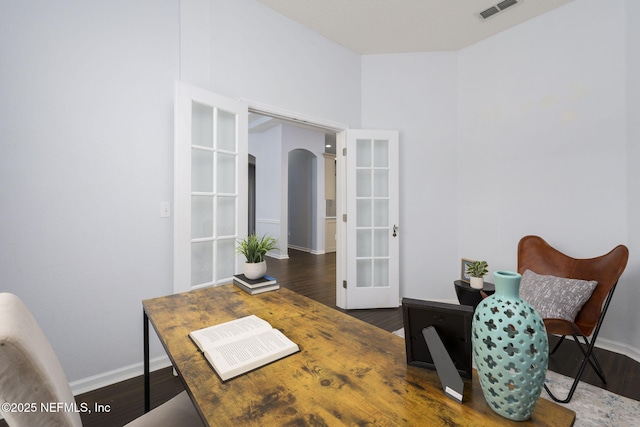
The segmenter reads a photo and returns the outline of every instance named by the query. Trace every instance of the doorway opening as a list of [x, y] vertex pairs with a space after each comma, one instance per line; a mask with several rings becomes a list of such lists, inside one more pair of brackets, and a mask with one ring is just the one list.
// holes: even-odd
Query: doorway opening
[[249, 111], [249, 180], [249, 231], [259, 235], [269, 234], [278, 239], [280, 252], [273, 255], [277, 258], [288, 258], [288, 248], [319, 254], [336, 251], [335, 238], [336, 198], [335, 159], [337, 130], [289, 119], [253, 112]]
[[300, 250], [312, 252], [311, 248], [318, 248], [317, 228], [314, 224], [315, 219], [313, 214], [317, 209], [317, 157], [309, 150], [297, 148], [288, 152], [287, 202], [288, 210], [287, 214], [288, 222], [288, 247]]
[[256, 157], [250, 154], [248, 156], [248, 226], [248, 235], [256, 234], [256, 228], [255, 230], [256, 220], [255, 214], [256, 210], [256, 184], [255, 180], [256, 176]]

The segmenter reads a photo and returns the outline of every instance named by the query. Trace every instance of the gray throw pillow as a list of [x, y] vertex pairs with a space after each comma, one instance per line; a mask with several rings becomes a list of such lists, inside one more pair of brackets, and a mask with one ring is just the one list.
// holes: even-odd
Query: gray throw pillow
[[543, 319], [558, 318], [567, 320], [573, 322], [581, 308], [585, 304], [592, 294], [597, 285], [597, 281], [590, 281], [557, 277], [550, 275], [540, 275], [535, 273], [530, 270], [526, 270], [522, 276], [520, 288], [520, 297], [531, 305], [540, 315]]

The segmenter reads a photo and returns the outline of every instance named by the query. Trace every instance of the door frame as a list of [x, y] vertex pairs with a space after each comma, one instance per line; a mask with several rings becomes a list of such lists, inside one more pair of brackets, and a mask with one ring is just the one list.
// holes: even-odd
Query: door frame
[[349, 126], [343, 123], [317, 117], [274, 106], [260, 102], [242, 98], [238, 99], [247, 105], [248, 109], [248, 112], [290, 121], [299, 124], [330, 131], [338, 133], [349, 128]]
[[336, 306], [343, 309], [347, 308], [347, 290], [344, 285], [347, 279], [347, 227], [346, 218], [347, 196], [347, 169], [345, 153], [346, 151], [347, 134], [346, 129], [336, 135]]

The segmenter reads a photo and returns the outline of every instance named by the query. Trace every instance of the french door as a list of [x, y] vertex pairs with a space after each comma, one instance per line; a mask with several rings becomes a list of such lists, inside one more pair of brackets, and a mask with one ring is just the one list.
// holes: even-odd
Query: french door
[[[174, 293], [231, 282], [233, 275], [239, 273], [244, 259], [235, 253], [236, 240], [247, 235], [248, 201], [248, 107], [246, 103], [230, 99], [178, 81], [176, 88], [174, 160]], [[399, 305], [398, 131], [347, 130], [339, 133], [338, 138], [348, 154], [338, 157], [339, 169], [338, 207], [346, 221], [338, 229], [339, 244], [337, 248], [338, 277], [337, 302], [341, 308], [362, 308], [395, 307]]]
[[235, 251], [236, 240], [247, 233], [247, 175], [248, 161], [247, 148], [248, 116], [246, 104], [207, 91], [179, 81], [176, 86], [174, 163], [174, 291], [178, 292], [231, 282], [233, 275], [239, 272], [240, 260]]
[[398, 131], [347, 130], [343, 139], [346, 145], [344, 153], [346, 181], [346, 196], [343, 200], [346, 207], [345, 229], [346, 233], [346, 280], [342, 284], [345, 289], [344, 309], [399, 307], [399, 209], [398, 158]]

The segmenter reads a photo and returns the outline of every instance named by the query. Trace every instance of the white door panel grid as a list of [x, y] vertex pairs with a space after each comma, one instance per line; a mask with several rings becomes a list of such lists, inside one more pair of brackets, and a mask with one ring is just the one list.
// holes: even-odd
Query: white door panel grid
[[174, 290], [178, 292], [231, 282], [233, 275], [239, 272], [241, 261], [235, 250], [237, 238], [246, 235], [248, 158], [247, 149], [247, 107], [244, 103], [224, 97], [179, 81], [176, 86], [174, 164]]
[[398, 131], [360, 130], [346, 130], [346, 137], [346, 198], [346, 247], [346, 297], [345, 308], [349, 309], [399, 307], [399, 234]]

